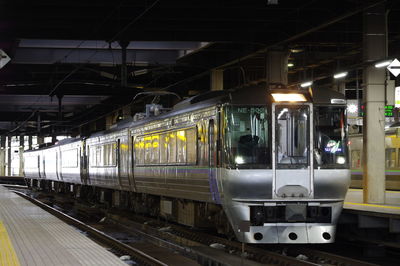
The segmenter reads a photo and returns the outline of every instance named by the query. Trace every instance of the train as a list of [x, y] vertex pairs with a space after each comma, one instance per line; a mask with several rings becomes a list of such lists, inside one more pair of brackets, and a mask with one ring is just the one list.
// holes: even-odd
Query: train
[[[385, 172], [386, 180], [385, 185], [387, 190], [400, 190], [400, 159], [399, 155], [400, 145], [400, 123], [395, 123], [385, 129]], [[353, 134], [349, 136], [349, 149], [351, 172], [351, 181], [350, 188], [363, 189], [363, 161], [362, 157], [363, 151], [363, 134]]]
[[58, 192], [71, 193], [77, 197], [90, 199], [138, 213], [163, 217], [171, 221], [193, 227], [209, 227], [245, 243], [331, 243], [335, 240], [336, 225], [350, 181], [350, 173], [348, 157], [348, 135], [346, 123], [346, 101], [344, 95], [336, 91], [312, 89], [306, 90], [266, 89], [263, 85], [233, 90], [212, 91], [185, 99], [166, 111], [158, 105], [146, 105], [146, 112], [130, 120], [124, 120], [110, 129], [87, 136], [67, 139], [51, 146], [24, 152], [24, 175], [29, 186]]

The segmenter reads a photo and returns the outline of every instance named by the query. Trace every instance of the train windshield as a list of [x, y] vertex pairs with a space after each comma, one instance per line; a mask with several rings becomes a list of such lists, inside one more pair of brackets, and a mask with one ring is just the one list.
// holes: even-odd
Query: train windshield
[[225, 107], [224, 124], [224, 140], [225, 144], [224, 149], [225, 161], [228, 167], [235, 168], [269, 168], [271, 163], [268, 155], [270, 151], [268, 136], [267, 112], [265, 106], [243, 106], [229, 105]]
[[347, 144], [348, 144], [345, 121], [346, 121], [345, 107], [320, 106], [314, 109], [315, 126], [314, 137], [314, 166], [317, 168], [348, 168], [348, 149]]

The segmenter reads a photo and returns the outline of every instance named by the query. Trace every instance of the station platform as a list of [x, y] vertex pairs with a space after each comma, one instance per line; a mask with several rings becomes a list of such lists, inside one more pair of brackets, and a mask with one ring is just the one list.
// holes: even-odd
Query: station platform
[[0, 185], [0, 265], [38, 265], [42, 266], [51, 265], [125, 265], [117, 256], [87, 237], [71, 226], [24, 199]]
[[377, 213], [393, 215], [400, 217], [400, 191], [386, 191], [385, 198], [385, 204], [371, 204], [363, 203], [363, 189], [349, 189], [346, 196], [344, 204], [344, 209], [368, 212], [373, 213]]

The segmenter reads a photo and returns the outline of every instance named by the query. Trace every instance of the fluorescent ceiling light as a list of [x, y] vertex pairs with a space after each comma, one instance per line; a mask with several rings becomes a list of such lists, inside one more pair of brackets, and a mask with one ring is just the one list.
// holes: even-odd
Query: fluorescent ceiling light
[[303, 88], [311, 86], [313, 83], [313, 81], [309, 81], [307, 82], [302, 83], [299, 85]]
[[293, 67], [294, 65], [294, 63], [288, 63], [287, 66], [289, 67]]
[[305, 49], [297, 48], [293, 48], [289, 50], [293, 53], [299, 53], [303, 51]]
[[278, 102], [305, 102], [306, 100], [306, 99], [303, 94], [293, 93], [272, 93], [272, 95], [275, 101]]
[[377, 68], [380, 68], [385, 67], [391, 64], [392, 60], [385, 60], [387, 61], [382, 61], [375, 64], [376, 69]]
[[141, 70], [137, 70], [133, 72], [133, 76], [137, 76], [147, 74], [149, 72], [148, 69], [139, 69]]
[[340, 72], [342, 73], [338, 73], [334, 75], [334, 78], [337, 79], [342, 78], [347, 76], [348, 72]]

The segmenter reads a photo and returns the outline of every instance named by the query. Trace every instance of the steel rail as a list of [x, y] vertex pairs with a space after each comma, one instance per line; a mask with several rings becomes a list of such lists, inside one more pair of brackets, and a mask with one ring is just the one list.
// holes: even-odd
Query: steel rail
[[[334, 265], [353, 266], [359, 266], [363, 265], [370, 266], [376, 266], [376, 264], [370, 263], [339, 255], [322, 251], [306, 248], [289, 247], [288, 250], [292, 253], [297, 252], [295, 253], [306, 255], [310, 261], [297, 259], [293, 257], [283, 255], [276, 252], [270, 251], [257, 247], [246, 245], [244, 249], [255, 261], [265, 263], [272, 265], [321, 265], [321, 263], [328, 263]], [[227, 239], [201, 232], [193, 231], [174, 224], [169, 224], [172, 230], [167, 233], [160, 232], [159, 228], [155, 228], [149, 224], [151, 223], [144, 224], [143, 221], [136, 222], [124, 217], [114, 214], [109, 214], [108, 217], [116, 223], [121, 224], [123, 226], [129, 224], [129, 228], [137, 228], [153, 236], [157, 235], [163, 239], [167, 238], [180, 244], [185, 243], [190, 245], [194, 242], [198, 242], [204, 244], [209, 245], [213, 243], [219, 243], [225, 245], [227, 249], [240, 252], [242, 248], [242, 244], [236, 241], [232, 241]], [[146, 218], [147, 221], [152, 219], [150, 218]]]
[[322, 263], [326, 263], [331, 264], [345, 266], [379, 266], [376, 264], [370, 263], [338, 255], [322, 251], [306, 248], [295, 248], [291, 250], [295, 250], [300, 253], [305, 255], [310, 258], [314, 260], [316, 260]]

